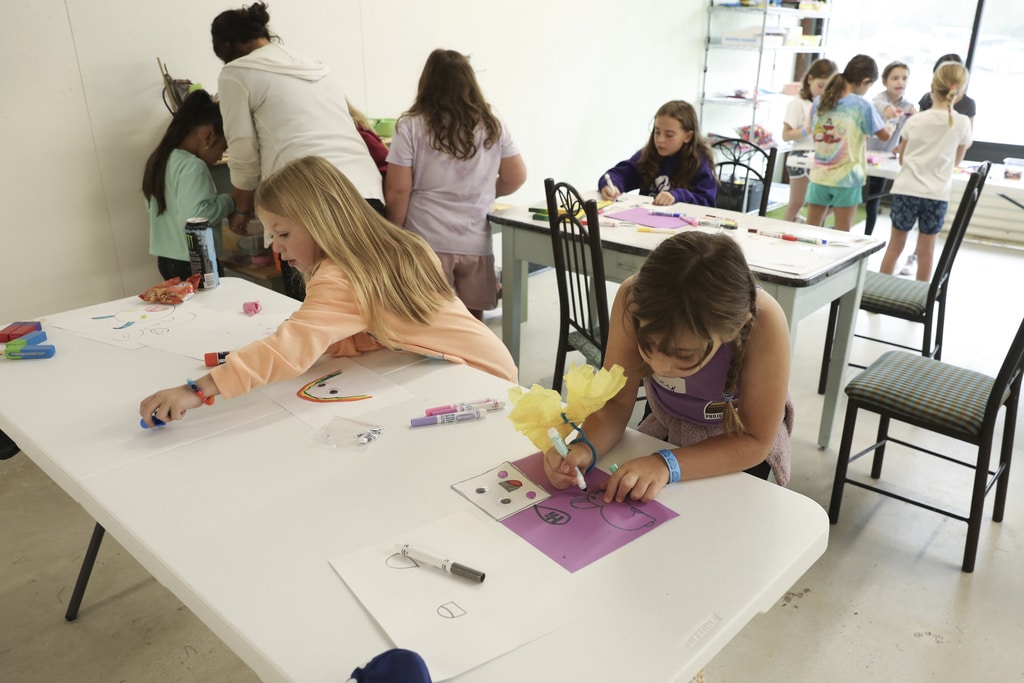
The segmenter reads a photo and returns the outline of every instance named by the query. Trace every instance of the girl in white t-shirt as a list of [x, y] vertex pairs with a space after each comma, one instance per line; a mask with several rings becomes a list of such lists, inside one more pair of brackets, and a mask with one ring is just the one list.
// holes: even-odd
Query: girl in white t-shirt
[[936, 106], [912, 117], [903, 128], [899, 152], [901, 169], [892, 187], [891, 235], [881, 266], [881, 273], [892, 274], [904, 248], [908, 233], [917, 222], [920, 234], [915, 251], [917, 258], [916, 280], [928, 281], [931, 277], [936, 237], [943, 224], [951, 190], [953, 170], [962, 160], [972, 141], [970, 120], [952, 108], [964, 95], [969, 76], [966, 68], [954, 62], [948, 62], [939, 66], [932, 75], [931, 96]]
[[811, 136], [811, 124], [810, 116], [813, 99], [821, 95], [827, 82], [837, 70], [836, 64], [831, 60], [819, 59], [813, 62], [803, 77], [799, 95], [790, 102], [784, 120], [782, 139], [793, 143], [787, 159], [787, 169], [789, 176], [790, 191], [788, 207], [784, 219], [788, 221], [794, 221], [803, 206], [809, 179], [810, 167], [813, 163], [814, 142]]
[[415, 103], [397, 122], [387, 158], [388, 168], [384, 184], [386, 215], [395, 224], [422, 236], [440, 258], [445, 275], [461, 300], [475, 317], [482, 319], [483, 311], [497, 307], [497, 288], [488, 214], [496, 197], [511, 194], [525, 182], [526, 168], [511, 136], [483, 96], [468, 58], [456, 51], [436, 49], [428, 57], [419, 81]]

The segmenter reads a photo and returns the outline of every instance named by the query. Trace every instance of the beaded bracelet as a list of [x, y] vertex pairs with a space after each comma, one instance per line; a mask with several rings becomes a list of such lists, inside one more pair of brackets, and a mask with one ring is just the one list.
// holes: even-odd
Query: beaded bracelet
[[190, 378], [186, 380], [189, 387], [200, 399], [205, 405], [213, 405], [215, 400], [214, 396], [207, 398], [197, 384]]
[[670, 475], [669, 484], [675, 483], [680, 481], [681, 475], [680, 467], [677, 459], [674, 453], [669, 449], [661, 449], [658, 452], [664, 460], [669, 470]]

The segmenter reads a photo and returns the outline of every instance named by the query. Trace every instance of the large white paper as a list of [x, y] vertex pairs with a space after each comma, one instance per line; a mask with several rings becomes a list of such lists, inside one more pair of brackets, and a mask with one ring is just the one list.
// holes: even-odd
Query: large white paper
[[323, 357], [303, 375], [294, 379], [260, 387], [259, 391], [314, 428], [319, 429], [335, 417], [351, 418], [415, 398], [412, 393], [351, 359], [343, 357]]
[[[569, 623], [574, 612], [569, 600], [568, 576], [541, 554], [499, 524], [485, 523], [468, 513], [460, 513], [436, 521], [374, 545], [331, 560], [331, 565], [398, 647], [414, 650], [424, 658], [433, 680], [440, 681], [462, 673]], [[418, 566], [397, 552], [397, 546], [409, 543], [486, 573], [484, 583], [476, 583], [429, 566]]]

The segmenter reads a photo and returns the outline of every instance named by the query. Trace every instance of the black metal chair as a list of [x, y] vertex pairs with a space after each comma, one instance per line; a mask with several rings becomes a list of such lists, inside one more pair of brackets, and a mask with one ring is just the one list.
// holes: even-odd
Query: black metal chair
[[[968, 529], [962, 567], [963, 572], [974, 571], [985, 497], [995, 484], [996, 491], [992, 516], [994, 522], [1002, 522], [1006, 499], [1024, 362], [1024, 325], [1022, 321], [999, 371], [994, 377], [905, 351], [888, 351], [854, 378], [846, 388], [848, 404], [829, 509], [830, 523], [837, 524], [845, 484], [851, 484], [967, 523]], [[880, 479], [885, 447], [890, 441], [974, 471], [969, 510], [967, 516], [929, 502], [913, 499], [895, 490], [849, 477], [849, 464], [869, 452], [874, 452], [870, 476], [874, 480]], [[971, 462], [924, 448], [889, 435], [890, 423], [894, 420], [978, 446], [977, 459]], [[852, 439], [859, 410], [879, 415], [876, 443], [851, 456]], [[1005, 408], [1002, 436], [998, 462], [992, 471], [991, 455], [997, 418], [1001, 408]]]
[[549, 179], [544, 180], [560, 307], [560, 322], [552, 389], [561, 393], [564, 376], [566, 354], [574, 349], [582, 353], [588, 363], [598, 369], [602, 366], [608, 331], [608, 308], [607, 293], [596, 201], [590, 200], [584, 201], [578, 191], [570, 184]]
[[720, 138], [710, 144], [715, 155], [715, 171], [720, 183], [716, 200], [716, 207], [749, 213], [748, 209], [753, 202], [758, 206], [757, 215], [765, 216], [768, 208], [770, 191], [778, 151], [776, 147], [763, 148], [752, 142], [741, 138]]
[[[941, 360], [946, 302], [951, 271], [984, 186], [990, 166], [986, 161], [973, 172], [967, 183], [931, 280], [927, 283], [871, 271], [867, 273], [859, 309], [922, 324], [924, 328], [920, 352], [922, 356]], [[828, 365], [831, 355], [839, 302], [833, 302], [827, 324], [822, 362], [819, 378], [818, 393], [823, 394], [826, 386]], [[856, 333], [856, 337], [911, 350], [917, 348]], [[865, 367], [851, 363], [852, 367]]]

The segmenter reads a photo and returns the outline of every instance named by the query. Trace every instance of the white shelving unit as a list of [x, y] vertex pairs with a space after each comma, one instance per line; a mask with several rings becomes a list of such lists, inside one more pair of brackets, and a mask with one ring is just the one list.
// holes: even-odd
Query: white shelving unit
[[800, 78], [794, 72], [797, 55], [819, 55], [824, 53], [828, 30], [830, 6], [828, 2], [802, 3], [803, 10], [767, 3], [755, 6], [709, 0], [706, 46], [700, 109], [701, 128], [706, 133], [735, 136], [739, 127], [761, 125], [771, 131], [777, 143], [786, 106], [793, 96], [782, 93], [782, 86]]

